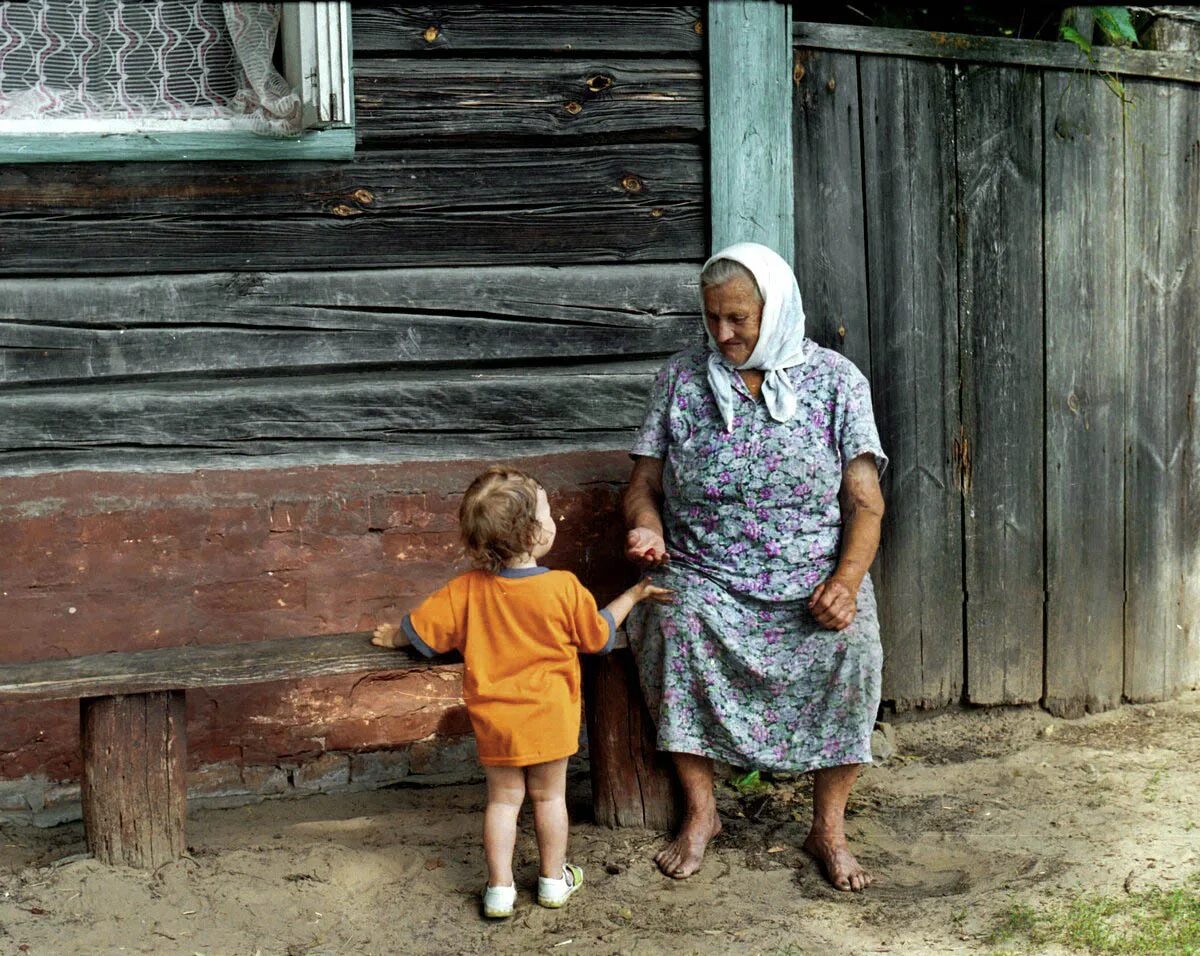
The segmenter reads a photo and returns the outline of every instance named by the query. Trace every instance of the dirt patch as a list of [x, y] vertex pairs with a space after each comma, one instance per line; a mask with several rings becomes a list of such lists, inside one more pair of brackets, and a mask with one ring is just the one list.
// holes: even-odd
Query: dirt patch
[[[0, 829], [0, 953], [140, 953], [170, 954], [531, 953], [976, 953], [994, 950], [988, 936], [1013, 904], [1037, 905], [1078, 892], [1122, 893], [1179, 885], [1200, 866], [1200, 695], [1066, 722], [1034, 709], [954, 712], [896, 724], [897, 758], [865, 772], [852, 800], [848, 824], [853, 842], [879, 879], [866, 895], [833, 892], [800, 848], [812, 808], [808, 779], [776, 778], [741, 790], [723, 785], [718, 798], [726, 826], [699, 875], [682, 883], [660, 877], [651, 861], [662, 835], [642, 830], [611, 831], [580, 823], [572, 832], [572, 855], [587, 871], [587, 888], [561, 911], [541, 910], [531, 900], [537, 854], [527, 823], [518, 847], [519, 912], [505, 924], [484, 923], [476, 902], [483, 871], [478, 835], [483, 797], [480, 787], [390, 790], [195, 813], [189, 823], [189, 858], [151, 873], [104, 867], [84, 857], [81, 827]], [[587, 781], [580, 776], [572, 784], [572, 813], [587, 818]]]

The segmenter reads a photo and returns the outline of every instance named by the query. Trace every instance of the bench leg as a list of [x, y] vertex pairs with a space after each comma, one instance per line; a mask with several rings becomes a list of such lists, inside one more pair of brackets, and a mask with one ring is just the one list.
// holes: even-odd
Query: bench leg
[[186, 749], [185, 692], [171, 691], [81, 699], [81, 735], [83, 766], [81, 793], [87, 846], [95, 858], [103, 862], [150, 869], [179, 858], [185, 852], [186, 785], [185, 773]]
[[681, 790], [668, 756], [656, 752], [654, 726], [642, 697], [634, 658], [629, 651], [619, 650], [603, 657], [585, 659], [585, 694], [593, 802], [596, 824], [609, 827], [632, 826], [660, 830], [675, 830], [682, 816]]

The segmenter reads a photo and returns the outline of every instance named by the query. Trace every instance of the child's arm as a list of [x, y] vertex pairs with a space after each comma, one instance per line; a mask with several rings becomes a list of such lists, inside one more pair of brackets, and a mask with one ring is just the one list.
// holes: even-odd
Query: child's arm
[[375, 628], [371, 641], [372, 645], [388, 648], [407, 646], [411, 643], [399, 625], [384, 623]]
[[628, 589], [607, 605], [605, 609], [611, 616], [615, 627], [619, 628], [634, 606], [642, 600], [648, 599], [660, 602], [669, 602], [673, 596], [673, 591], [652, 584], [649, 578], [644, 578]]

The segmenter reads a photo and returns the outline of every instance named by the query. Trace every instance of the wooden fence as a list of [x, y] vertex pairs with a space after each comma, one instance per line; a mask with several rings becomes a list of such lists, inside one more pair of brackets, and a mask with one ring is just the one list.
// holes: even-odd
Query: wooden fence
[[797, 24], [794, 104], [797, 265], [814, 337], [847, 353], [871, 378], [884, 445], [893, 458], [885, 489], [890, 509], [877, 570], [887, 660], [884, 695], [900, 707], [935, 706], [962, 698], [981, 705], [1040, 701], [1067, 715], [1170, 696], [1195, 683], [1200, 669], [1200, 476], [1196, 401], [1200, 313], [1200, 63], [1194, 55], [1107, 51], [1098, 67], [1064, 44], [979, 40], [917, 33]]

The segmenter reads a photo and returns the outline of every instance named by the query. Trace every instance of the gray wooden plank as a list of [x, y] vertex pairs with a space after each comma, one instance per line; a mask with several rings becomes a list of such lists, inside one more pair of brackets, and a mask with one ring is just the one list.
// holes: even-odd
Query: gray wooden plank
[[1129, 373], [1125, 513], [1126, 555], [1125, 696], [1136, 701], [1163, 699], [1200, 681], [1200, 457], [1200, 416], [1195, 412], [1200, 383], [1200, 270], [1196, 261], [1200, 240], [1200, 195], [1196, 183], [1200, 134], [1200, 90], [1192, 87], [1134, 81], [1126, 85], [1134, 105], [1126, 111], [1126, 257], [1129, 273], [1127, 300]]
[[957, 69], [956, 110], [961, 365], [966, 469], [964, 522], [967, 662], [966, 690], [970, 701], [979, 705], [1037, 702], [1043, 691], [1043, 461], [1043, 364], [1041, 90], [1039, 74], [1010, 68], [971, 66]]
[[15, 450], [99, 448], [106, 445], [160, 447], [228, 447], [250, 442], [295, 441], [386, 442], [419, 432], [429, 441], [470, 431], [543, 439], [569, 432], [633, 427], [641, 422], [649, 384], [661, 361], [655, 360], [578, 366], [548, 365], [502, 370], [453, 369], [395, 374], [346, 374], [250, 379], [199, 379], [156, 383], [102, 384], [65, 389], [55, 385], [32, 385], [0, 395], [0, 416], [5, 422], [4, 447]]
[[482, 51], [535, 51], [577, 54], [590, 52], [673, 53], [701, 51], [703, 30], [701, 7], [634, 4], [464, 4], [355, 6], [352, 20], [355, 56], [360, 59], [381, 53], [416, 52], [440, 55]]
[[1043, 75], [1043, 139], [1045, 146], [1046, 498], [1046, 621], [1045, 706], [1057, 715], [1073, 717], [1117, 706], [1121, 701], [1123, 670], [1124, 538], [1125, 253], [1123, 231], [1124, 168], [1121, 101], [1101, 78], [1048, 70]]
[[442, 140], [477, 141], [488, 144], [532, 137], [612, 137], [650, 139], [694, 138], [704, 130], [706, 121], [704, 80], [700, 59], [508, 59], [389, 59], [364, 61], [355, 68], [356, 127], [367, 147], [406, 146]]
[[705, 257], [705, 175], [700, 144], [649, 144], [546, 149], [375, 151], [342, 164], [297, 164], [282, 171], [267, 164], [92, 164], [0, 167], [0, 274], [84, 274], [421, 266], [586, 263], [693, 260]]
[[885, 661], [883, 696], [899, 709], [942, 706], [960, 699], [963, 677], [962, 498], [955, 470], [954, 449], [960, 426], [954, 155], [953, 75], [949, 66], [895, 58], [862, 57], [861, 68], [864, 179], [874, 405], [883, 445], [892, 462], [882, 481], [888, 513], [875, 569]]
[[5, 664], [0, 672], [0, 703], [78, 698], [196, 688], [209, 688], [377, 671], [421, 670], [434, 665], [410, 647], [389, 649], [372, 646], [369, 633], [363, 633], [309, 636], [273, 640], [214, 645], [192, 645]]
[[793, 32], [796, 45], [808, 48], [850, 51], [1001, 65], [1024, 66], [1091, 73], [1104, 72], [1136, 77], [1155, 77], [1200, 84], [1200, 67], [1194, 53], [1166, 52], [1114, 47], [1094, 47], [1090, 57], [1070, 43], [923, 31], [862, 27], [828, 23], [797, 22]]
[[[286, 438], [207, 445], [152, 446], [127, 442], [88, 447], [42, 447], [0, 450], [0, 477], [33, 476], [70, 470], [121, 472], [189, 473], [199, 470], [252, 470], [312, 467], [322, 465], [509, 460], [566, 453], [600, 453], [623, 452], [631, 446], [635, 428], [631, 426], [560, 431], [552, 435], [460, 429], [433, 433], [418, 431], [394, 434], [386, 439]], [[649, 376], [644, 389], [648, 394]]]
[[747, 0], [710, 0], [708, 7], [709, 164], [711, 249], [713, 253], [734, 242], [753, 241], [763, 243], [778, 252], [786, 261], [793, 262], [793, 196], [790, 64], [791, 4]]
[[252, 274], [157, 275], [128, 277], [0, 279], [0, 384], [143, 377], [205, 372], [327, 370], [367, 365], [415, 368], [435, 363], [490, 362], [666, 355], [700, 336], [696, 265], [670, 263], [655, 265], [468, 269], [354, 270]]
[[866, 245], [864, 230], [860, 113], [857, 62], [853, 54], [797, 51], [794, 64], [795, 208], [796, 271], [805, 305], [807, 334], [820, 344], [843, 353], [865, 372], [870, 373]]

